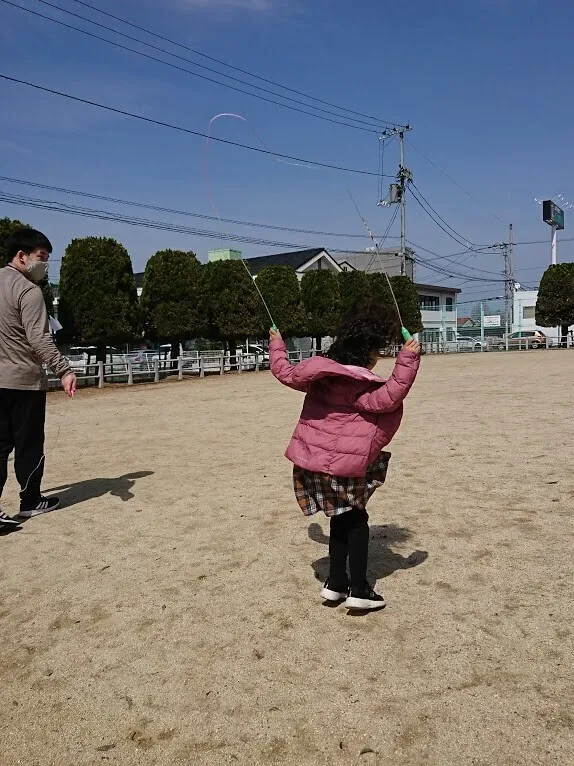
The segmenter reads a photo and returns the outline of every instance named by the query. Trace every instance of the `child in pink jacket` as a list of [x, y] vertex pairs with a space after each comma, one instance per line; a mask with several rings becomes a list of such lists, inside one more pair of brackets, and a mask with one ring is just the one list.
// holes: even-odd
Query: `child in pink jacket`
[[325, 357], [316, 356], [294, 366], [289, 362], [285, 345], [279, 332], [270, 331], [270, 359], [272, 373], [284, 385], [306, 393], [302, 414], [285, 455], [294, 465], [294, 487], [297, 500], [304, 514], [311, 515], [321, 510], [330, 518], [329, 575], [321, 592], [322, 599], [335, 602], [345, 600], [349, 609], [377, 609], [385, 606], [384, 598], [375, 592], [367, 581], [369, 531], [366, 504], [373, 493], [385, 480], [390, 454], [382, 451], [390, 442], [400, 426], [403, 409], [402, 404], [416, 377], [420, 361], [420, 345], [413, 340], [405, 344], [398, 356], [391, 377], [386, 381], [372, 372], [379, 358], [380, 350], [391, 347], [401, 335], [397, 321], [386, 307], [363, 301], [355, 307], [342, 322], [335, 341]]

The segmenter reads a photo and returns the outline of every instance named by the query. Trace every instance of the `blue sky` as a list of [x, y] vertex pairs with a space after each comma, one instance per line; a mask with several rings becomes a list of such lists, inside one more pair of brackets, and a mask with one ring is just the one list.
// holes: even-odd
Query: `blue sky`
[[[94, 4], [215, 57], [310, 94], [389, 121], [414, 125], [405, 150], [418, 187], [446, 221], [472, 243], [487, 245], [507, 239], [507, 224], [513, 222], [516, 241], [549, 240], [549, 231], [533, 198], [561, 194], [574, 200], [571, 126], [574, 110], [569, 87], [574, 61], [570, 37], [574, 22], [574, 7], [565, 0], [491, 0], [391, 3], [338, 0], [93, 0]], [[378, 146], [375, 134], [352, 130], [267, 104], [87, 38], [0, 2], [0, 72], [205, 133], [214, 114], [237, 111], [250, 122], [222, 118], [214, 124], [214, 136], [260, 146], [252, 130], [274, 151], [377, 172]], [[0, 81], [0, 175], [207, 214], [214, 213], [205, 178], [206, 141]], [[345, 189], [351, 189], [373, 230], [383, 232], [393, 211], [377, 207], [377, 178], [295, 166], [213, 142], [208, 151], [208, 179], [220, 216], [332, 232], [363, 232]], [[72, 236], [112, 235], [126, 245], [138, 270], [158, 248], [194, 249], [203, 261], [222, 242], [0, 203], [0, 216], [18, 217], [44, 230], [54, 241], [56, 261]], [[434, 224], [410, 198], [407, 216], [408, 238], [444, 256], [463, 250]], [[219, 224], [75, 198], [0, 182], [0, 190], [216, 229]], [[547, 243], [515, 248], [516, 277], [524, 284], [536, 284], [550, 257]], [[317, 246], [366, 248], [368, 240], [348, 240], [231, 226], [233, 231]], [[503, 286], [448, 278], [418, 267], [419, 280], [462, 286], [467, 297], [501, 294]], [[470, 277], [502, 269], [500, 256], [471, 256], [460, 265], [433, 261]], [[13, 0], [23, 6], [107, 36], [113, 36], [33, 0]], [[69, 0], [53, 0], [56, 4], [131, 33], [128, 29]], [[395, 173], [399, 149], [394, 141], [385, 152], [385, 173]], [[559, 243], [559, 260], [573, 260], [574, 242]], [[247, 245], [241, 247], [248, 257], [273, 252], [273, 248]], [[464, 192], [415, 151], [415, 147], [451, 176]]]

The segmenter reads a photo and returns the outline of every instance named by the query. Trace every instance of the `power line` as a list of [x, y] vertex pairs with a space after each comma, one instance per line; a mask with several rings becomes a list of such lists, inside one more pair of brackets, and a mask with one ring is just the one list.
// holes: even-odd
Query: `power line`
[[466, 280], [471, 281], [491, 283], [496, 282], [504, 282], [505, 280], [501, 279], [495, 280], [482, 277], [465, 274], [450, 270], [450, 271], [431, 262], [425, 261], [425, 259], [415, 256], [414, 261], [434, 272], [445, 275], [449, 277], [466, 279]]
[[[469, 251], [467, 250], [460, 253], [456, 253], [449, 256], [441, 256], [434, 251], [420, 245], [409, 240], [409, 244], [418, 250], [421, 250], [436, 257], [432, 259], [425, 259], [427, 263], [445, 259], [450, 259], [456, 256], [466, 255]], [[475, 267], [467, 266], [467, 268], [480, 273], [490, 275], [499, 276], [499, 272], [494, 272], [489, 270], [479, 269]], [[471, 251], [475, 254], [475, 251]]]
[[228, 218], [221, 218], [217, 216], [170, 208], [151, 204], [132, 201], [88, 192], [3, 176], [0, 176], [0, 181], [71, 195], [155, 211], [217, 222], [219, 221], [230, 224], [272, 230], [307, 234], [315, 236], [325, 236], [337, 238], [364, 239], [365, 234], [320, 231], [277, 225], [260, 223]]
[[250, 72], [239, 67], [229, 64], [222, 60], [204, 53], [146, 28], [82, 0], [71, 0], [76, 3], [109, 18], [161, 40], [200, 57], [252, 78], [318, 103], [368, 119], [380, 124], [393, 125], [388, 121], [344, 107], [305, 93], [272, 80]]
[[[409, 139], [407, 143], [424, 159], [430, 164], [474, 202], [482, 204], [472, 195], [453, 178], [448, 173], [413, 144]], [[504, 221], [496, 214], [491, 210], [487, 211], [497, 220], [504, 225], [506, 225]]]
[[[412, 195], [417, 203], [423, 210], [439, 228], [458, 244], [467, 247], [469, 251], [476, 250], [478, 246], [466, 239], [444, 220], [426, 199], [413, 182], [409, 188]], [[413, 186], [416, 191], [413, 190]]]
[[73, 101], [102, 109], [117, 114], [144, 122], [206, 139], [266, 155], [308, 164], [312, 166], [362, 175], [377, 176], [377, 172], [350, 168], [278, 153], [270, 150], [251, 146], [220, 138], [152, 118], [130, 112], [76, 96], [0, 73], [0, 78], [12, 82]]
[[[545, 240], [539, 240], [535, 241], [531, 241], [515, 242], [514, 241], [513, 246], [522, 246], [537, 245], [542, 244], [547, 245], [549, 241]], [[574, 238], [561, 237], [559, 241], [562, 242], [570, 242], [574, 241]]]
[[[10, 0], [0, 0], [0, 2], [89, 37], [184, 73], [278, 106], [309, 116], [346, 127], [371, 133], [376, 133], [382, 129], [376, 125], [365, 127], [318, 114], [265, 97], [185, 68], [96, 34], [20, 5]], [[197, 63], [142, 40], [118, 31], [112, 28], [68, 10], [46, 0], [36, 0], [38, 2], [97, 26], [123, 37], [168, 55], [228, 78], [265, 92], [272, 92], [258, 86], [247, 83], [206, 66]], [[310, 107], [329, 114], [335, 114], [316, 107]], [[288, 97], [279, 96], [287, 100], [296, 101]], [[309, 108], [310, 105], [303, 105]]]
[[[194, 236], [219, 239], [223, 236], [222, 232], [191, 227], [166, 222], [126, 215], [109, 211], [83, 207], [62, 202], [22, 196], [0, 191], [0, 202], [31, 207], [44, 210], [93, 219], [111, 221], [128, 225]], [[310, 245], [298, 243], [270, 240], [245, 235], [233, 234], [225, 234], [227, 239], [245, 244], [267, 246], [275, 248], [287, 248], [306, 249]], [[437, 273], [454, 278], [460, 278], [466, 281], [492, 283], [496, 281], [454, 272], [450, 272], [431, 263], [426, 263], [424, 259], [414, 258], [415, 262]], [[344, 254], [350, 251], [337, 248], [329, 248], [332, 252]], [[504, 280], [495, 280], [499, 282]]]
[[[265, 239], [248, 235], [223, 233], [219, 231], [195, 228], [163, 221], [127, 215], [110, 211], [85, 207], [57, 201], [30, 197], [8, 193], [0, 190], [0, 201], [9, 204], [19, 205], [88, 218], [122, 223], [133, 226], [173, 232], [186, 235], [218, 239], [225, 238], [239, 243], [265, 246], [276, 248], [307, 249], [312, 245]], [[353, 251], [337, 248], [329, 248], [331, 252], [344, 254]]]
[[[23, 196], [0, 191], [0, 201], [10, 204], [27, 206], [45, 210], [95, 219], [113, 221], [134, 226], [166, 231], [194, 236], [219, 239], [223, 236], [223, 232], [196, 228], [147, 218], [136, 217], [110, 211], [83, 207], [59, 201], [42, 199]], [[309, 248], [309, 243], [305, 244], [264, 239], [248, 235], [228, 234], [227, 238], [233, 241], [248, 244], [267, 246], [275, 248], [291, 248], [302, 249]], [[459, 278], [463, 280], [485, 282], [502, 280], [488, 280], [484, 278], [445, 269], [421, 258], [415, 257], [415, 262], [435, 272], [451, 278]], [[343, 253], [353, 252], [346, 249], [336, 248], [328, 248], [334, 252]], [[386, 237], [396, 216], [393, 216], [387, 228]], [[90, 195], [86, 195], [101, 199], [101, 195]], [[331, 233], [324, 232], [324, 236], [331, 236]], [[116, 201], [109, 197], [110, 201]]]
[[[470, 241], [454, 229], [436, 210], [412, 180], [411, 184], [414, 188], [420, 197], [428, 207], [445, 226], [455, 235], [464, 241], [468, 243]], [[471, 242], [470, 244], [475, 244]]]
[[[345, 119], [360, 124], [368, 126], [367, 132], [380, 132], [382, 125], [389, 126], [393, 124], [386, 120], [374, 122], [339, 114], [330, 110], [315, 106], [276, 92], [269, 89], [247, 82], [243, 79], [231, 76], [211, 67], [195, 62], [190, 59], [171, 52], [167, 50], [139, 38], [128, 35], [118, 30], [71, 11], [46, 0], [36, 0], [37, 2], [50, 7], [104, 29], [124, 38], [138, 43], [152, 49], [177, 59], [191, 64], [196, 67], [200, 68], [246, 86], [300, 105], [307, 109], [311, 108], [317, 111], [339, 119]], [[216, 81], [210, 80], [225, 87], [232, 87], [224, 83], [220, 83]], [[350, 127], [356, 127], [356, 126], [338, 122], [342, 125]], [[303, 112], [311, 116], [320, 117], [312, 113]], [[278, 106], [288, 106], [279, 102]], [[256, 94], [249, 93], [247, 94], [257, 97]], [[153, 34], [149, 29], [147, 34]], [[131, 51], [134, 52], [139, 54], [139, 51]], [[57, 21], [54, 18], [49, 20]], [[270, 103], [278, 104], [274, 101]], [[69, 28], [76, 29], [74, 26]], [[106, 40], [114, 44], [112, 41]], [[245, 91], [239, 91], [245, 93]]]
[[484, 298], [475, 298], [471, 300], [465, 301], [457, 301], [457, 306], [480, 303], [481, 302], [485, 302], [500, 301], [505, 299], [504, 296], [494, 296], [496, 297]]

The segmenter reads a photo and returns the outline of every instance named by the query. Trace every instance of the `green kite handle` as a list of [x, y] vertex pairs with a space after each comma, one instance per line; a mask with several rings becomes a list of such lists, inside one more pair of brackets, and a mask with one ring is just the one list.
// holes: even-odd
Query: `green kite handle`
[[403, 338], [405, 342], [410, 342], [408, 341], [412, 340], [412, 336], [408, 330], [404, 327], [401, 328], [401, 333]]
[[272, 329], [274, 332], [278, 332], [278, 328], [275, 323], [274, 324], [273, 322]]

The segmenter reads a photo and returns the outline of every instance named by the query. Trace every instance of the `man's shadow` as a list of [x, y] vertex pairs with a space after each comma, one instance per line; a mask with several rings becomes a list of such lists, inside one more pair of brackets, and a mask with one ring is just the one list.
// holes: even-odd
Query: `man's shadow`
[[115, 478], [95, 478], [71, 484], [66, 484], [46, 490], [47, 494], [59, 493], [61, 508], [68, 507], [109, 494], [126, 502], [136, 497], [132, 491], [136, 480], [153, 475], [153, 471], [148, 470], [131, 473]]
[[[368, 578], [373, 583], [382, 578], [387, 577], [398, 570], [410, 569], [426, 561], [428, 557], [428, 551], [415, 550], [406, 558], [391, 550], [391, 546], [406, 542], [413, 534], [406, 528], [393, 525], [372, 525], [370, 531]], [[327, 579], [329, 572], [329, 557], [325, 556], [311, 563], [317, 579], [322, 582]], [[318, 523], [314, 522], [309, 526], [308, 533], [310, 540], [328, 546], [329, 538]]]

